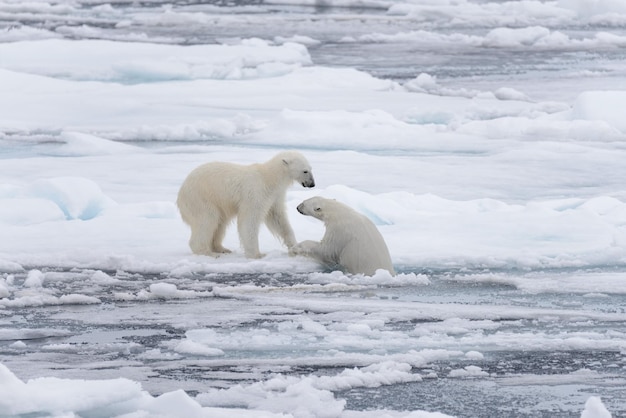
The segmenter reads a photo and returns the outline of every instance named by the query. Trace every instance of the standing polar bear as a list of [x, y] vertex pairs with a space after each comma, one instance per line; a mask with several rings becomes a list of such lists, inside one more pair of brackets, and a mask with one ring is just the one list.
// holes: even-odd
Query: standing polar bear
[[214, 162], [203, 164], [192, 171], [184, 181], [178, 194], [177, 204], [183, 220], [191, 229], [190, 247], [194, 254], [213, 255], [232, 252], [222, 246], [227, 226], [235, 216], [240, 240], [247, 258], [261, 258], [258, 241], [260, 225], [264, 222], [272, 233], [282, 239], [283, 243], [289, 248], [296, 244], [295, 236], [287, 218], [285, 206], [286, 189], [295, 181], [306, 187], [315, 187], [311, 167], [303, 155], [294, 151], [286, 151], [278, 154], [267, 162], [248, 165], [241, 165], [223, 162]]
[[338, 266], [353, 274], [373, 275], [377, 269], [386, 269], [391, 275], [395, 275], [387, 245], [375, 225], [365, 216], [357, 212], [346, 205], [337, 201], [320, 197], [313, 197], [302, 202], [296, 209], [302, 214], [314, 217], [324, 222], [326, 230], [321, 242], [311, 241], [304, 241], [291, 248], [291, 254], [309, 256], [330, 267]]

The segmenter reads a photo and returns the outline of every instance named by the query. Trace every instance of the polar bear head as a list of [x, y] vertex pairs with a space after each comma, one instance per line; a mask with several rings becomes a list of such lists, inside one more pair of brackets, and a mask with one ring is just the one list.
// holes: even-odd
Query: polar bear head
[[299, 205], [297, 207], [298, 212], [304, 215], [311, 216], [318, 219], [323, 221], [325, 213], [324, 209], [327, 203], [330, 200], [317, 196], [316, 197], [310, 198], [304, 201]]
[[310, 188], [316, 186], [312, 172], [311, 166], [303, 155], [295, 151], [287, 151], [279, 154], [280, 157], [289, 174], [290, 178], [299, 183], [304, 187]]

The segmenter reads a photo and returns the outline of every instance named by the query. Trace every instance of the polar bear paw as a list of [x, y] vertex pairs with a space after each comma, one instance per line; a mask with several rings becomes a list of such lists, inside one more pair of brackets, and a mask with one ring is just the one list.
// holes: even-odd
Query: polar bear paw
[[293, 246], [289, 249], [289, 253], [291, 256], [302, 255], [306, 255], [311, 254], [312, 251], [319, 246], [319, 242], [314, 241], [310, 240], [306, 240], [299, 243]]

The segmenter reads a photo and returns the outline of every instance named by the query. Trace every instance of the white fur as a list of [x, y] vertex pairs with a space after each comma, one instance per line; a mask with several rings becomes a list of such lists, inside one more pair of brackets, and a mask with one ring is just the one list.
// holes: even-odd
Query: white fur
[[295, 181], [300, 183], [305, 187], [314, 187], [315, 183], [309, 163], [300, 153], [293, 151], [284, 151], [265, 163], [244, 165], [222, 162], [213, 162], [202, 165], [193, 170], [184, 181], [179, 192], [177, 202], [182, 218], [191, 228], [190, 246], [194, 254], [214, 255], [231, 251], [221, 246], [227, 226], [236, 216], [239, 236], [247, 258], [261, 258], [258, 241], [260, 225], [264, 222], [272, 233], [281, 239], [289, 249], [296, 244], [295, 235], [288, 221], [285, 208], [285, 196], [287, 188]]
[[381, 234], [371, 220], [344, 204], [333, 200], [320, 197], [313, 197], [301, 203], [298, 207], [298, 211], [303, 214], [314, 217], [324, 222], [326, 230], [321, 242], [311, 241], [303, 241], [292, 248], [291, 253], [293, 254], [309, 256], [330, 267], [338, 266], [350, 273], [372, 275], [379, 269], [387, 270], [390, 274], [395, 275], [390, 256], [387, 246]]

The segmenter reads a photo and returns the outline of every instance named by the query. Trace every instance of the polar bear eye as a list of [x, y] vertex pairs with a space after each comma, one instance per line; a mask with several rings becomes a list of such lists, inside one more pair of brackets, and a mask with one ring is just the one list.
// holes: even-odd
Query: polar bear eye
[[317, 207], [313, 210], [317, 212], [322, 210], [321, 209], [320, 207], [319, 207]]
[[308, 170], [304, 170], [303, 172], [304, 174], [308, 174], [310, 172]]

